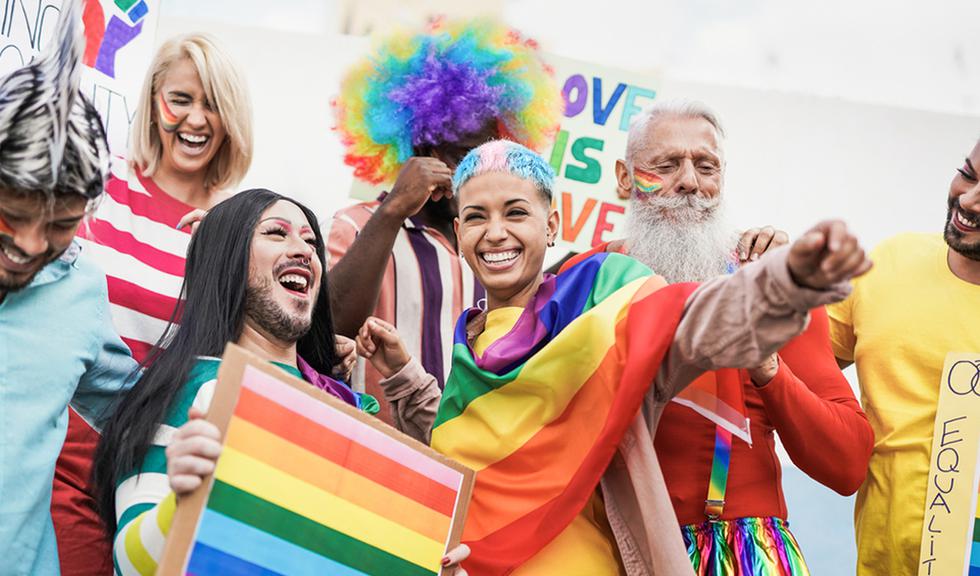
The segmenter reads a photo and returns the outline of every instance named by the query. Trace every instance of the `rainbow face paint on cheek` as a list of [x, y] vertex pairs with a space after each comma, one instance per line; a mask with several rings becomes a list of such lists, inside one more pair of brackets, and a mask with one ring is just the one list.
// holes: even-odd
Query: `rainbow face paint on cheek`
[[13, 237], [14, 233], [13, 229], [6, 221], [1, 215], [0, 217], [0, 234], [1, 234]]
[[660, 177], [656, 175], [638, 168], [634, 168], [634, 186], [637, 192], [648, 195], [653, 194], [659, 191], [663, 188], [663, 181]]
[[159, 93], [158, 98], [158, 110], [159, 110], [161, 126], [163, 130], [169, 133], [175, 132], [184, 119], [184, 116], [178, 116], [172, 112], [163, 95]]

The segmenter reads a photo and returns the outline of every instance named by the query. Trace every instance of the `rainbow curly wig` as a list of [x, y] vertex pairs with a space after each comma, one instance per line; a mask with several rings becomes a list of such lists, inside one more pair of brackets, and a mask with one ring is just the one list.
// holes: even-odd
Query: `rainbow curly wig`
[[499, 137], [511, 139], [535, 150], [541, 150], [549, 144], [557, 131], [563, 107], [563, 100], [550, 68], [542, 61], [536, 42], [501, 24], [490, 21], [449, 22], [440, 19], [432, 22], [423, 34], [401, 33], [385, 38], [372, 54], [353, 68], [343, 80], [340, 93], [333, 103], [338, 129], [346, 149], [345, 162], [354, 167], [356, 177], [375, 184], [393, 181], [404, 162], [413, 155], [413, 147], [453, 143], [496, 120]]
[[517, 143], [506, 140], [494, 140], [481, 145], [467, 153], [454, 172], [452, 184], [454, 193], [458, 193], [459, 189], [471, 179], [482, 174], [493, 172], [507, 173], [522, 179], [531, 181], [535, 186], [550, 202], [552, 198], [555, 178], [555, 172], [546, 160], [535, 152]]

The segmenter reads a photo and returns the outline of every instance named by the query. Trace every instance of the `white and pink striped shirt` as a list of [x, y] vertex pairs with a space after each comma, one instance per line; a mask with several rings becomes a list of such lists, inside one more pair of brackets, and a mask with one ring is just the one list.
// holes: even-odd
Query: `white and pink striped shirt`
[[124, 162], [114, 162], [113, 172], [106, 186], [106, 193], [93, 218], [80, 227], [78, 235], [83, 248], [106, 272], [109, 297], [114, 326], [137, 360], [142, 362], [151, 348], [164, 333], [178, 299], [183, 278], [186, 253], [191, 236], [188, 230], [176, 230], [177, 221], [194, 208], [167, 194], [152, 181], [134, 169], [128, 169]]
[[[420, 360], [426, 371], [434, 376], [442, 389], [449, 372], [455, 323], [464, 309], [477, 305], [485, 296], [483, 288], [476, 282], [470, 269], [442, 234], [412, 219], [407, 219], [399, 230], [387, 266], [377, 304], [373, 315], [395, 325], [411, 356]], [[325, 234], [332, 267], [342, 257], [380, 204], [380, 200], [357, 204], [341, 210], [335, 214]], [[363, 370], [357, 369], [352, 383], [377, 399], [382, 406], [378, 416], [390, 423], [390, 414], [379, 383], [382, 377], [369, 363], [363, 363]]]

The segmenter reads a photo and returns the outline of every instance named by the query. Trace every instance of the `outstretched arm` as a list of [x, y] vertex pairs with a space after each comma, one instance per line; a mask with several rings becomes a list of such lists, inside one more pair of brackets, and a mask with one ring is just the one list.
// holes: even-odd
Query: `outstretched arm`
[[841, 221], [827, 221], [819, 224], [791, 245], [768, 253], [756, 265], [746, 267], [729, 276], [716, 278], [700, 286], [688, 299], [671, 348], [658, 376], [655, 391], [657, 402], [667, 402], [704, 371], [722, 368], [755, 368], [807, 327], [810, 309], [844, 299], [849, 291], [848, 280], [866, 272], [872, 266], [857, 241]]

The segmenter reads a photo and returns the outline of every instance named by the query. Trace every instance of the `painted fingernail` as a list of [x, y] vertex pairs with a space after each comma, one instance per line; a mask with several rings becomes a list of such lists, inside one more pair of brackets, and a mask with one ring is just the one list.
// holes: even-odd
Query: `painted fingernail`
[[750, 261], [755, 261], [759, 259], [759, 254], [755, 253], [754, 255], [753, 253], [750, 259], [752, 260]]
[[450, 559], [448, 556], [444, 556], [441, 562], [442, 566], [448, 566], [450, 563]]

